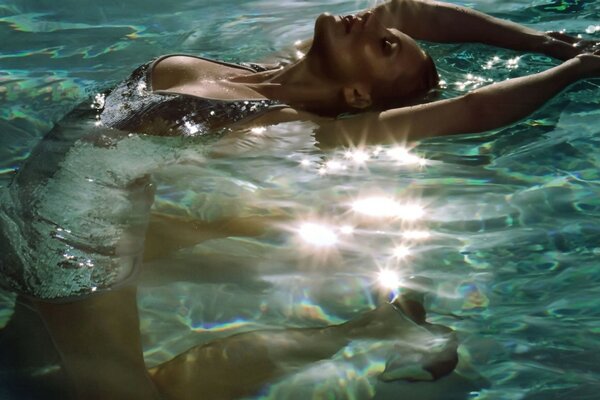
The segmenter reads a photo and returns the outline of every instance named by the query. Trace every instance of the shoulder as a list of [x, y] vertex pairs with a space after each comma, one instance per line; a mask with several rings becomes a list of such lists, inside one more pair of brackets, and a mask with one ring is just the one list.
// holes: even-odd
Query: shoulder
[[190, 57], [176, 55], [178, 56], [169, 56], [158, 60], [153, 63], [149, 72], [150, 74], [153, 88], [157, 90], [168, 88], [181, 83], [195, 78], [195, 72], [198, 67], [198, 60], [195, 60]]

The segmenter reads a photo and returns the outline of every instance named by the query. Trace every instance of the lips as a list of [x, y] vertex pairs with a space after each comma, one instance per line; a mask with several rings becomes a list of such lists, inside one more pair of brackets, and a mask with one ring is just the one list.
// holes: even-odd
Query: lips
[[355, 17], [352, 15], [349, 15], [342, 17], [342, 22], [344, 23], [346, 32], [348, 35], [351, 31], [353, 26], [356, 21], [356, 17]]

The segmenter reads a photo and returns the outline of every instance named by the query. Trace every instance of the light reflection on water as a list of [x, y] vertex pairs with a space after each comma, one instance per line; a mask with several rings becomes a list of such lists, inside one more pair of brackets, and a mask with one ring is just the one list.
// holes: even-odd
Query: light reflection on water
[[308, 243], [317, 246], [331, 246], [337, 243], [338, 239], [336, 235], [333, 230], [326, 226], [313, 223], [304, 223], [300, 228], [298, 232], [302, 239]]
[[[578, 84], [531, 118], [505, 129], [478, 136], [432, 139], [413, 149], [402, 146], [371, 146], [321, 151], [312, 135], [313, 125], [298, 123], [233, 133], [208, 151], [190, 146], [181, 162], [157, 174], [157, 211], [211, 220], [231, 216], [276, 218], [286, 221], [261, 238], [219, 238], [182, 251], [163, 264], [172, 276], [156, 265], [145, 272], [140, 299], [146, 354], [150, 365], [164, 361], [194, 345], [242, 331], [289, 326], [318, 326], [342, 322], [384, 300], [411, 275], [431, 279], [427, 304], [431, 321], [454, 327], [459, 333], [462, 345], [459, 372], [411, 398], [452, 398], [495, 399], [577, 399], [596, 394], [600, 371], [595, 349], [600, 347], [597, 324], [600, 296], [598, 170], [598, 82]], [[147, 22], [109, 5], [102, 11], [125, 20], [122, 24], [105, 24], [98, 30], [91, 25], [103, 23], [91, 4], [84, 16], [66, 8], [51, 20], [42, 14], [3, 16], [1, 26], [9, 48], [1, 59], [0, 98], [11, 106], [0, 109], [3, 126], [1, 175], [10, 178], [42, 133], [83, 96], [123, 77], [141, 62], [174, 49], [228, 59], [255, 59], [311, 33], [309, 21], [324, 8], [341, 13], [365, 6], [365, 2], [258, 2], [173, 5], [187, 11], [179, 14], [151, 1]], [[420, 390], [405, 383], [382, 383], [377, 380], [392, 352], [387, 343], [352, 343], [327, 361], [306, 368], [274, 385], [266, 396], [278, 399], [293, 391], [307, 398], [320, 395], [394, 398], [399, 389], [405, 394]], [[543, 57], [517, 54], [475, 46], [428, 46], [448, 87], [440, 96], [448, 97], [485, 84], [544, 68], [554, 63]], [[557, 11], [547, 15], [525, 1], [475, 3], [486, 11], [501, 9], [544, 30], [570, 27], [577, 32], [597, 35], [598, 5], [592, 2], [576, 2], [588, 10], [579, 22]], [[0, 318], [7, 320], [11, 307], [0, 307]], [[23, 43], [28, 45], [10, 52], [10, 46]], [[3, 305], [12, 302], [9, 295], [2, 294]], [[77, 41], [71, 37], [77, 27]]]

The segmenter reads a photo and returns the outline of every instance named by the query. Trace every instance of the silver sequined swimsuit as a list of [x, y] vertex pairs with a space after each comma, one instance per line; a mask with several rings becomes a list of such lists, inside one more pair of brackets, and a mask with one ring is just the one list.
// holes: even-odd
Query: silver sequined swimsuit
[[[230, 126], [234, 123], [254, 118], [270, 110], [287, 107], [286, 105], [274, 100], [225, 100], [209, 99], [187, 94], [152, 91], [152, 72], [155, 65], [166, 58], [178, 55], [174, 54], [160, 57], [137, 68], [128, 79], [117, 86], [106, 97], [100, 120], [104, 125], [132, 132], [140, 132], [166, 136], [199, 136], [210, 132], [214, 134], [220, 128]], [[258, 64], [233, 64], [212, 60], [208, 60], [215, 63], [252, 72], [259, 72], [268, 69]], [[207, 60], [201, 57], [185, 55], [203, 60]]]
[[[150, 71], [161, 58], [135, 70], [130, 77], [107, 94], [93, 109], [87, 101], [60, 121], [37, 145], [9, 187], [0, 191], [0, 286], [26, 296], [49, 301], [63, 301], [117, 288], [134, 277], [142, 260], [145, 234], [154, 197], [152, 174], [159, 169], [177, 162], [190, 145], [194, 154], [202, 150], [204, 143], [217, 139], [227, 131], [227, 126], [285, 105], [270, 100], [222, 101], [177, 94], [158, 94], [151, 91]], [[194, 136], [194, 140], [175, 140], [134, 133], [152, 133], [162, 136]], [[259, 66], [236, 66], [252, 71], [260, 70]]]

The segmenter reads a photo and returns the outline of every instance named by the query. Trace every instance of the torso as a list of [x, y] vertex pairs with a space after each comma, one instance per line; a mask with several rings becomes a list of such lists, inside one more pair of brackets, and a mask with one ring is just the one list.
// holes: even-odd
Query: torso
[[[205, 98], [224, 100], [254, 100], [265, 99], [265, 97], [256, 92], [235, 84], [231, 84], [228, 80], [255, 73], [246, 69], [211, 60], [182, 55], [174, 55], [161, 58], [152, 64], [152, 68], [150, 72], [151, 88], [155, 93], [177, 93]], [[258, 116], [251, 121], [255, 124], [267, 125], [298, 120], [304, 120], [311, 119], [308, 113], [298, 111], [288, 107], [283, 108], [277, 108]]]
[[274, 124], [303, 118], [303, 116], [280, 101], [268, 99], [244, 85], [237, 84], [230, 80], [269, 69], [257, 64], [233, 64], [185, 55], [167, 55], [141, 66], [133, 72], [129, 78], [115, 87], [106, 97], [100, 116], [100, 122], [107, 126], [133, 132], [165, 136], [200, 136], [211, 140], [225, 133], [227, 129], [237, 126], [252, 124]]

